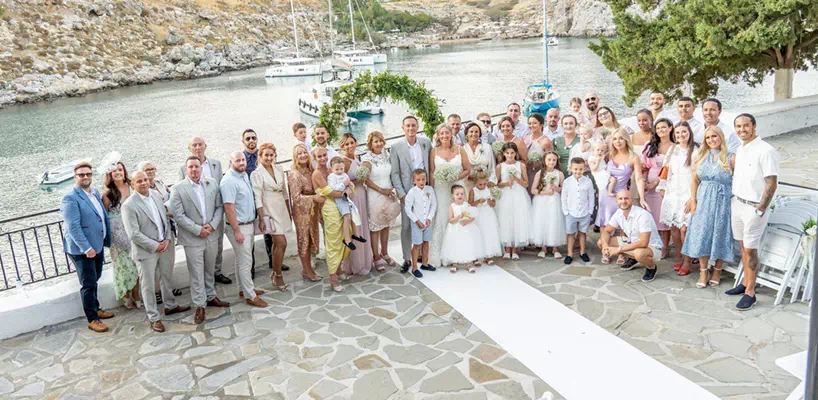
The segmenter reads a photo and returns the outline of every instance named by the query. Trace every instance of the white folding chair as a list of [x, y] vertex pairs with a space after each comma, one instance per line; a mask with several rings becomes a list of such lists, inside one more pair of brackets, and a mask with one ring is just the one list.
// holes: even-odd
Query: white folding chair
[[[772, 225], [768, 225], [761, 243], [761, 247], [758, 251], [759, 255], [759, 264], [756, 283], [777, 290], [775, 305], [780, 304], [787, 289], [790, 285], [792, 277], [796, 268], [794, 263], [799, 255], [798, 248], [801, 235]], [[743, 263], [739, 262], [736, 274], [736, 286], [743, 280]]]

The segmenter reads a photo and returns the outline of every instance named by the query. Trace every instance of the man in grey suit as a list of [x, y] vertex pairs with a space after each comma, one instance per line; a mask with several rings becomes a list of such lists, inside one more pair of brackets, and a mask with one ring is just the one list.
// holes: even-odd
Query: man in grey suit
[[171, 187], [170, 207], [177, 224], [177, 242], [184, 247], [191, 283], [191, 293], [192, 303], [197, 307], [194, 318], [196, 324], [202, 323], [205, 318], [205, 306], [229, 307], [228, 303], [217, 298], [214, 279], [216, 258], [218, 250], [217, 242], [223, 235], [223, 208], [219, 185], [214, 179], [203, 177], [200, 158], [191, 155], [186, 161], [186, 178]]
[[405, 135], [403, 140], [399, 140], [393, 143], [390, 158], [391, 168], [391, 181], [402, 203], [401, 236], [402, 250], [404, 262], [400, 271], [406, 273], [411, 265], [411, 221], [407, 215], [403, 206], [405, 196], [413, 186], [412, 174], [415, 169], [422, 169], [429, 173], [429, 156], [432, 146], [431, 140], [422, 135], [418, 137], [418, 119], [411, 115], [404, 118], [402, 124], [402, 129]]
[[[218, 184], [220, 184], [223, 174], [222, 166], [219, 160], [207, 158], [206, 153], [207, 146], [204, 140], [200, 137], [194, 137], [189, 140], [188, 148], [192, 156], [197, 157], [201, 163], [201, 176], [207, 178], [211, 178]], [[223, 275], [221, 271], [222, 267], [223, 237], [220, 235], [217, 240], [218, 252], [216, 257], [215, 276], [215, 281], [222, 284], [231, 284], [232, 280]], [[187, 177], [186, 165], [181, 165], [179, 173], [179, 181], [183, 180]], [[221, 226], [217, 227], [220, 233], [224, 231], [224, 223], [222, 217], [221, 222]]]
[[155, 280], [158, 268], [160, 276], [160, 285], [166, 316], [190, 310], [190, 306], [178, 306], [172, 291], [172, 281], [173, 269], [171, 253], [175, 251], [171, 243], [171, 230], [163, 200], [158, 193], [150, 190], [151, 181], [143, 171], [137, 171], [132, 178], [132, 186], [137, 195], [129, 197], [122, 205], [122, 217], [124, 228], [131, 242], [131, 256], [137, 264], [141, 283], [141, 293], [151, 328], [156, 332], [164, 332], [165, 328], [161, 322], [155, 295]]

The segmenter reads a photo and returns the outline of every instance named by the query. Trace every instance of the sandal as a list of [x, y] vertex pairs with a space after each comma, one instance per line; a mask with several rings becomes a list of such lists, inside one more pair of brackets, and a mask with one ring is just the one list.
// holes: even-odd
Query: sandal
[[475, 268], [471, 265], [467, 265], [467, 271], [470, 273], [474, 273], [476, 272]]
[[721, 274], [722, 268], [714, 268], [714, 273], [711, 275], [715, 275], [715, 271], [718, 271], [719, 273], [719, 279], [710, 279], [709, 281], [709, 285], [712, 286], [718, 286], [720, 283]]
[[689, 274], [691, 272], [690, 269], [684, 266], [683, 266], [677, 271], [677, 275], [680, 276], [685, 276]]
[[707, 287], [707, 281], [709, 277], [709, 270], [705, 268], [704, 269], [700, 269], [700, 274], [699, 281], [696, 282], [696, 287], [702, 289]]
[[482, 266], [482, 262], [478, 260], [479, 261], [475, 261], [474, 264], [474, 266], [478, 267]]
[[322, 280], [322, 277], [317, 275], [314, 276], [316, 277], [311, 277], [307, 275], [303, 274], [302, 275], [302, 279], [305, 281], [314, 282], [318, 282]]
[[388, 264], [382, 259], [378, 260], [374, 263], [374, 269], [378, 272], [383, 272], [387, 269], [384, 267]]
[[626, 263], [627, 259], [623, 254], [621, 254], [617, 257], [616, 264], [619, 265], [623, 265]]
[[678, 263], [673, 265], [673, 270], [678, 272], [682, 267], [682, 264]]
[[559, 251], [555, 251], [553, 255], [554, 257], [554, 259], [561, 259], [563, 257], [562, 255]]
[[493, 259], [489, 259], [485, 262], [489, 265], [493, 265], [494, 264], [494, 260]]
[[395, 266], [398, 264], [387, 254], [382, 254], [381, 257], [381, 259], [387, 263], [387, 265], [391, 266]]
[[278, 285], [276, 284], [276, 280], [277, 278], [281, 278], [282, 283], [283, 281], [283, 274], [272, 273], [271, 278], [272, 281], [274, 286], [281, 292], [287, 292], [288, 290], [288, 286], [285, 282], [283, 285]]
[[542, 251], [540, 251], [537, 255], [538, 258], [544, 259], [546, 256], [546, 252]]
[[611, 261], [609, 257], [603, 255], [600, 261], [603, 264], [610, 264]]
[[458, 267], [454, 266], [450, 268], [450, 273], [454, 274], [455, 273], [457, 272], [457, 268]]

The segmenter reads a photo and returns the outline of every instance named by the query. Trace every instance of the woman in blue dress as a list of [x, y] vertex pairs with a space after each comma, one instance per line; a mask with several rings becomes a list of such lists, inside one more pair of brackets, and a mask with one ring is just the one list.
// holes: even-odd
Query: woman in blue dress
[[[700, 259], [700, 277], [695, 285], [700, 288], [719, 285], [723, 263], [734, 261], [733, 240], [730, 221], [731, 215], [730, 203], [731, 199], [732, 178], [735, 156], [728, 152], [723, 131], [716, 126], [708, 128], [704, 134], [705, 145], [700, 148], [697, 162], [694, 167], [690, 200], [686, 204], [691, 215], [682, 253], [687, 256]], [[711, 278], [708, 264], [710, 259], [716, 260]]]

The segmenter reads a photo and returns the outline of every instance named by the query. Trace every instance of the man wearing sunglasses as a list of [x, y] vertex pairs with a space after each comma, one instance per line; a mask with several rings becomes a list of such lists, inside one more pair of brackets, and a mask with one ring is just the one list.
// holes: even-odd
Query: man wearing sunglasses
[[97, 296], [98, 282], [101, 276], [104, 262], [104, 247], [110, 247], [110, 221], [101, 199], [99, 192], [91, 187], [92, 167], [88, 162], [81, 162], [74, 167], [74, 188], [61, 201], [61, 214], [64, 220], [65, 228], [63, 244], [64, 251], [71, 259], [75, 266], [81, 287], [81, 299], [89, 330], [99, 333], [105, 332], [109, 329], [101, 320], [115, 317], [113, 313], [101, 309]]
[[248, 178], [257, 167], [258, 157], [258, 138], [256, 133], [251, 129], [246, 129], [242, 134], [242, 142], [244, 147], [243, 151], [246, 161], [246, 171]]
[[481, 144], [491, 144], [496, 141], [496, 136], [492, 132], [492, 123], [491, 114], [484, 112], [480, 112], [476, 117], [476, 121], [482, 129]]
[[586, 108], [585, 115], [586, 119], [589, 121], [591, 126], [596, 126], [596, 111], [600, 104], [601, 100], [600, 96], [596, 90], [590, 90], [586, 95], [584, 99], [585, 107]]

